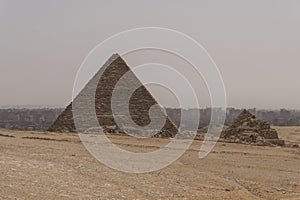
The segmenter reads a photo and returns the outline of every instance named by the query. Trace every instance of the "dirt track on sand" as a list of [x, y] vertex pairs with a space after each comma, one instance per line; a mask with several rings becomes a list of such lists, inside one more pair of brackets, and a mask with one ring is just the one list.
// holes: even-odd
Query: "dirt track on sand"
[[[205, 159], [199, 160], [198, 151], [201, 145], [201, 141], [195, 141], [187, 152], [178, 160], [166, 168], [155, 172], [143, 174], [127, 174], [109, 168], [99, 162], [89, 154], [76, 134], [65, 134], [0, 130], [0, 150], [1, 154], [0, 165], [0, 199], [229, 199], [268, 199], [272, 200], [279, 199], [300, 199], [300, 148], [287, 148], [265, 147], [225, 143], [218, 143], [211, 153]], [[143, 152], [152, 151], [167, 143], [167, 139], [138, 139], [125, 136], [110, 136], [109, 138], [122, 148], [136, 152]], [[285, 128], [283, 137], [298, 140], [300, 135], [295, 133], [288, 137], [288, 132]]]

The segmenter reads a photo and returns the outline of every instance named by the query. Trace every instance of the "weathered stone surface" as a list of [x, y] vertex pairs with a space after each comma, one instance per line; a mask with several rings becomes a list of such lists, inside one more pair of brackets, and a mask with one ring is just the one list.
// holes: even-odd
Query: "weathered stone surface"
[[270, 126], [271, 125], [266, 122], [258, 119], [252, 114], [248, 111], [247, 110], [243, 110], [242, 112], [226, 130], [221, 134], [221, 138], [222, 138], [228, 141], [247, 144], [268, 145], [284, 146], [284, 141], [278, 138], [278, 134], [276, 130], [271, 128]]
[[[100, 125], [103, 129], [105, 133], [124, 133], [116, 123], [113, 116], [111, 106], [113, 90], [120, 79], [125, 73], [129, 73], [131, 78], [120, 87], [120, 94], [126, 94], [131, 86], [141, 84], [137, 77], [133, 73], [122, 58], [117, 55], [113, 55], [101, 69], [105, 71], [99, 71], [78, 95], [79, 98], [75, 98], [75, 101], [78, 99], [83, 102], [77, 102], [75, 103], [85, 109], [86, 105], [86, 102], [90, 102], [94, 103], [97, 118]], [[143, 85], [134, 92], [129, 101], [129, 112], [133, 121], [140, 126], [145, 126], [150, 123], [149, 110], [152, 106], [157, 104], [156, 101]], [[76, 132], [73, 116], [72, 109], [73, 102], [67, 106], [65, 110], [57, 119], [49, 129], [49, 131], [58, 132]], [[165, 115], [161, 109], [160, 110], [156, 110], [157, 114], [166, 116], [166, 121], [162, 129], [154, 136], [159, 137], [173, 137], [179, 131], [171, 120]], [[83, 116], [86, 130], [93, 130], [95, 127], [89, 125], [90, 117], [92, 116]], [[90, 89], [94, 87], [96, 86], [95, 100], [91, 102], [90, 95]], [[123, 108], [126, 104], [126, 102], [116, 101], [117, 108]], [[116, 114], [120, 117], [125, 113], [120, 109]], [[159, 119], [153, 118], [154, 121]], [[101, 76], [101, 72], [103, 72]]]

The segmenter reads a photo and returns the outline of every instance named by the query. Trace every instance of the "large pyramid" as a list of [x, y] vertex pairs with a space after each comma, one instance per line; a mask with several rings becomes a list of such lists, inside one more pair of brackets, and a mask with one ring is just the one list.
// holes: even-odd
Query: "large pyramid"
[[243, 110], [240, 114], [228, 128], [227, 127], [221, 135], [221, 139], [222, 138], [228, 141], [242, 143], [246, 144], [269, 145], [284, 145], [284, 141], [279, 139], [278, 134], [276, 130], [271, 128], [269, 123], [266, 122], [258, 119], [252, 114], [248, 111], [247, 110]]
[[[89, 88], [96, 88], [95, 99], [94, 101], [96, 114], [99, 124], [105, 133], [124, 133], [122, 129], [117, 124], [112, 113], [111, 103], [112, 99], [112, 93], [117, 83], [124, 74], [130, 74], [131, 79], [127, 81], [122, 92], [127, 92], [126, 87], [129, 87], [135, 84], [142, 84], [119, 55], [114, 54], [88, 83], [75, 99], [88, 99], [89, 97]], [[149, 109], [154, 105], [158, 104], [157, 102], [150, 93], [144, 86], [140, 86], [132, 95], [129, 102], [129, 112], [132, 119], [136, 124], [143, 127], [150, 123]], [[73, 101], [67, 107], [48, 130], [51, 132], [76, 132], [72, 110]], [[159, 114], [164, 116], [166, 120], [162, 128], [154, 137], [173, 137], [178, 131], [178, 129], [165, 113], [160, 109]], [[94, 128], [89, 125], [90, 121], [86, 116], [84, 122], [86, 128]], [[80, 105], [84, 110], [85, 106], [85, 102], [76, 102], [76, 105]], [[125, 102], [117, 102], [117, 106], [123, 107]], [[153, 116], [150, 117], [153, 121]]]

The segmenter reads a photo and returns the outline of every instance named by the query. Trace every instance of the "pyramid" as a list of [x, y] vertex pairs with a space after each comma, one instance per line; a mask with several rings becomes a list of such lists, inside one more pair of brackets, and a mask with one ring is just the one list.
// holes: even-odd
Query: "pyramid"
[[271, 128], [269, 123], [266, 122], [258, 119], [252, 114], [248, 111], [247, 110], [243, 110], [240, 114], [226, 130], [221, 134], [221, 138], [226, 139], [224, 140], [235, 142], [247, 144], [270, 145], [277, 145], [281, 146], [284, 145], [284, 141], [279, 139], [278, 134], [276, 130]]
[[[126, 92], [128, 87], [139, 83], [141, 86], [135, 90], [129, 101], [129, 112], [132, 120], [139, 126], [145, 126], [149, 124], [153, 118], [150, 121], [149, 110], [153, 105], [158, 105], [158, 104], [149, 91], [144, 87], [125, 62], [118, 54], [113, 54], [104, 65], [87, 84], [74, 100], [79, 99], [89, 99], [89, 88], [96, 88], [95, 98], [92, 102], [95, 106], [95, 108], [97, 119], [104, 133], [125, 133], [117, 124], [112, 113], [111, 105], [112, 99], [112, 93], [117, 83], [123, 75], [129, 73], [131, 78], [124, 86], [121, 92]], [[71, 102], [47, 131], [54, 132], [77, 132], [75, 127], [72, 110], [72, 106], [74, 102]], [[157, 137], [173, 137], [177, 134], [178, 130], [176, 126], [163, 111], [161, 108], [158, 112], [159, 115], [164, 115], [165, 122], [162, 129], [154, 136]], [[86, 129], [93, 128], [90, 124], [89, 116], [86, 116], [83, 122]], [[83, 110], [85, 108], [85, 102], [76, 102], [76, 106], [81, 105]], [[119, 101], [121, 102], [115, 102], [116, 105], [121, 107], [125, 106], [125, 102]], [[122, 112], [117, 115], [122, 115]]]

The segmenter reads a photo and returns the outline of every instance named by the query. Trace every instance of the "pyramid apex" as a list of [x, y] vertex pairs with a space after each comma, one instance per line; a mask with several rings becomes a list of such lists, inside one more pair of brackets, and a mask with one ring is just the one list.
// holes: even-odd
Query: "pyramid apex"
[[246, 109], [242, 109], [244, 110], [240, 113], [243, 114], [248, 114], [252, 115], [250, 111]]
[[113, 53], [109, 59], [109, 60], [114, 59], [118, 59], [116, 58], [122, 57], [117, 53]]
[[116, 56], [119, 57], [121, 56], [117, 53], [113, 53], [112, 56]]
[[235, 120], [235, 124], [236, 123], [245, 119], [257, 118], [254, 116], [256, 115], [254, 115], [248, 110], [244, 109], [238, 116]]

